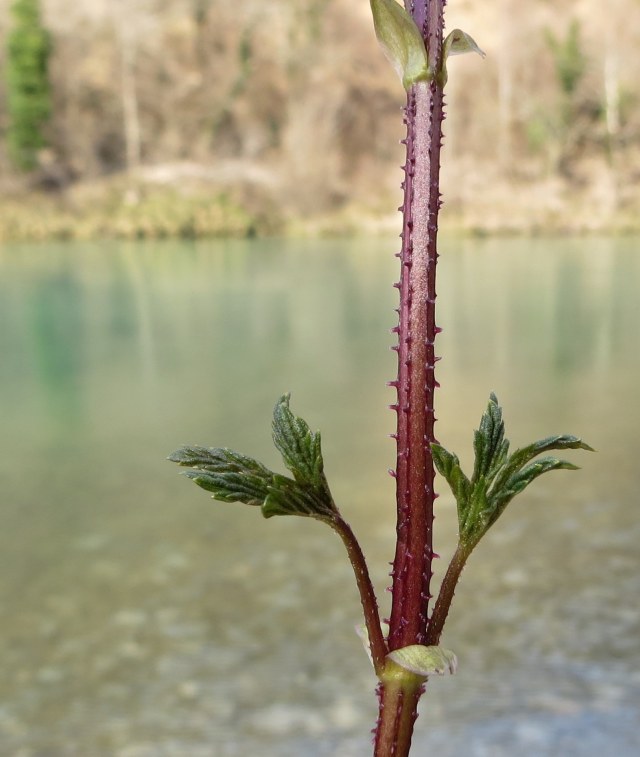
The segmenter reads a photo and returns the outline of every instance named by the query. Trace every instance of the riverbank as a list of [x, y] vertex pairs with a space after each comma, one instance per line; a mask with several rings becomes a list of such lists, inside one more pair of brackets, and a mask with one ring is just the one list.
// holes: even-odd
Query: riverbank
[[[119, 175], [90, 183], [77, 183], [64, 190], [47, 191], [26, 187], [14, 187], [0, 192], [0, 242], [64, 240], [250, 237], [285, 236], [351, 236], [393, 233], [399, 229], [398, 213], [388, 211], [399, 203], [391, 188], [383, 188], [375, 205], [361, 195], [350, 201], [341, 200], [333, 209], [314, 212], [302, 212], [286, 200], [275, 187], [254, 181], [224, 185], [186, 178], [169, 182], [150, 181], [143, 175], [135, 180]], [[528, 235], [627, 234], [640, 233], [640, 200], [629, 190], [626, 195], [601, 183], [580, 192], [556, 179], [533, 185], [517, 185], [499, 180], [486, 182], [482, 189], [461, 191], [454, 177], [449, 177], [444, 195], [446, 201], [441, 217], [441, 230], [477, 235]]]
[[10, 196], [0, 194], [0, 242], [65, 240], [90, 240], [107, 238], [120, 239], [225, 237], [266, 236], [282, 232], [281, 222], [266, 201], [250, 202], [246, 197], [238, 198], [235, 193], [218, 189], [182, 191], [177, 188], [131, 184], [117, 180], [102, 182], [98, 185], [80, 185], [63, 192], [22, 191]]

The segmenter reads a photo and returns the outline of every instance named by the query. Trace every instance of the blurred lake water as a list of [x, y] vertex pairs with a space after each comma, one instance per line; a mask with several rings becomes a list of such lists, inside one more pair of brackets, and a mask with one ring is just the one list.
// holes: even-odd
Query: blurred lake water
[[[21, 246], [0, 248], [0, 660], [0, 754], [15, 757], [206, 757], [366, 756], [376, 714], [375, 679], [352, 627], [359, 621], [359, 603], [342, 545], [323, 525], [301, 518], [262, 519], [254, 508], [213, 502], [164, 458], [182, 443], [230, 446], [280, 467], [270, 440], [270, 410], [280, 394], [291, 390], [293, 410], [322, 430], [328, 478], [339, 505], [361, 540], [386, 613], [394, 537], [393, 444], [392, 391], [384, 383], [396, 375], [389, 330], [395, 323], [396, 241], [269, 241]], [[567, 453], [584, 470], [549, 474], [515, 501], [472, 558], [460, 586], [443, 640], [461, 659], [457, 677], [430, 681], [417, 726], [415, 755], [437, 753], [441, 757], [638, 755], [637, 715], [640, 698], [638, 457], [640, 340], [640, 239], [456, 239], [442, 241], [439, 280], [439, 440], [470, 465], [472, 434], [492, 390], [504, 407], [508, 436], [516, 446], [556, 432], [577, 433], [599, 450], [596, 455]], [[456, 539], [454, 504], [441, 480], [435, 531], [441, 576]]]

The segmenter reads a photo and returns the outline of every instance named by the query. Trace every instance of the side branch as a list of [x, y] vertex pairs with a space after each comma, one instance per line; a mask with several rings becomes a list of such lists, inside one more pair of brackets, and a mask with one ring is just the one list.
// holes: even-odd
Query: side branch
[[362, 604], [374, 668], [378, 676], [382, 674], [388, 649], [382, 632], [376, 595], [370, 577], [363, 552], [350, 526], [340, 515], [330, 522], [331, 526], [341, 538], [347, 550], [348, 555], [353, 568]]

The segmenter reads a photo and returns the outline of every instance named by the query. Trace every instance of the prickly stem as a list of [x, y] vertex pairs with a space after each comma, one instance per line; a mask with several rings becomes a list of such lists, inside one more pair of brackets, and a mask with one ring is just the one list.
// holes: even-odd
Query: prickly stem
[[[397, 400], [394, 404], [397, 414], [397, 459], [395, 471], [397, 503], [397, 544], [392, 573], [392, 603], [388, 647], [392, 650], [415, 644], [424, 644], [427, 637], [428, 607], [434, 554], [432, 537], [434, 493], [434, 470], [430, 445], [435, 439], [434, 393], [437, 383], [435, 376], [435, 341], [438, 330], [435, 320], [438, 211], [440, 207], [439, 176], [444, 111], [442, 86], [435, 81], [415, 83], [408, 91], [404, 119], [407, 129], [405, 143], [406, 155], [403, 186], [403, 223], [399, 291], [400, 297], [398, 343], [393, 348], [398, 354]], [[409, 752], [421, 689], [409, 692], [398, 689], [393, 683], [383, 683], [379, 690], [380, 708], [375, 740], [375, 757], [406, 757]], [[405, 6], [424, 35], [431, 65], [439, 66], [442, 54], [443, 9], [446, 0], [405, 0]]]
[[[437, 241], [437, 221], [439, 206], [439, 163], [442, 114], [442, 92], [436, 84], [419, 83], [409, 90], [405, 115], [407, 127], [407, 164], [413, 167], [412, 175], [405, 182], [401, 262], [397, 395], [396, 406], [404, 410], [398, 414], [397, 466], [397, 502], [398, 506], [396, 566], [389, 643], [390, 649], [424, 642], [427, 623], [427, 600], [431, 575], [434, 470], [429, 444], [435, 440], [434, 392], [437, 384], [435, 377], [435, 341], [438, 330], [435, 320]], [[424, 555], [421, 560], [408, 558], [409, 554]]]

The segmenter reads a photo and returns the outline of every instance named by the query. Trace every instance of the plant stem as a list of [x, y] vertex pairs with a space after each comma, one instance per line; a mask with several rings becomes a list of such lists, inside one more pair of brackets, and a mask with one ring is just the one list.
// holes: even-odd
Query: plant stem
[[[417, 704], [425, 687], [420, 687], [409, 690], [403, 689], [398, 681], [381, 685], [379, 693], [380, 699], [380, 720], [376, 735], [374, 757], [406, 757], [410, 750], [413, 727], [417, 714]], [[433, 612], [428, 624], [425, 645], [438, 645], [445, 621], [447, 617], [461, 573], [473, 548], [458, 544], [443, 580]]]
[[[381, 709], [381, 713], [378, 727], [375, 738], [374, 757], [405, 757], [409, 754], [414, 724], [417, 716], [417, 704], [424, 687], [404, 688], [398, 680], [386, 684], [382, 684], [379, 692]], [[387, 714], [382, 716], [383, 710]]]
[[428, 626], [425, 645], [438, 645], [440, 638], [454, 595], [456, 587], [463, 569], [471, 552], [471, 548], [459, 544], [452, 558], [445, 575]]
[[[393, 568], [392, 605], [389, 640], [389, 649], [422, 643], [426, 628], [431, 574], [434, 485], [434, 470], [430, 445], [434, 441], [435, 341], [438, 330], [435, 321], [437, 241], [437, 221], [440, 204], [439, 183], [439, 159], [442, 136], [443, 92], [437, 81], [414, 84], [408, 92], [405, 120], [407, 127], [401, 259], [398, 357], [397, 402], [394, 408], [397, 413], [397, 464], [395, 473], [397, 482], [397, 542]], [[442, 28], [442, 0], [431, 0], [430, 9], [440, 7], [440, 16], [430, 20]]]
[[350, 526], [339, 514], [329, 523], [341, 538], [347, 550], [348, 555], [353, 568], [361, 600], [370, 646], [373, 663], [376, 674], [380, 675], [384, 669], [387, 646], [382, 632], [377, 601], [368, 570], [363, 552]]
[[[437, 384], [435, 377], [435, 340], [438, 330], [435, 319], [437, 245], [437, 225], [440, 203], [439, 180], [443, 113], [443, 91], [437, 76], [430, 81], [416, 83], [408, 90], [405, 120], [407, 129], [402, 232], [399, 321], [398, 331], [398, 377], [396, 382], [397, 442], [396, 486], [397, 506], [397, 542], [392, 574], [392, 604], [388, 645], [390, 650], [425, 643], [433, 556], [434, 469], [430, 446], [434, 440], [434, 395]], [[405, 757], [409, 752], [421, 687], [409, 694], [394, 681], [385, 682], [384, 677], [380, 692], [380, 709], [375, 744], [375, 757]], [[405, 0], [405, 4], [425, 38], [429, 62], [433, 71], [439, 71], [442, 57], [443, 9], [445, 0]]]

